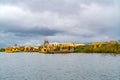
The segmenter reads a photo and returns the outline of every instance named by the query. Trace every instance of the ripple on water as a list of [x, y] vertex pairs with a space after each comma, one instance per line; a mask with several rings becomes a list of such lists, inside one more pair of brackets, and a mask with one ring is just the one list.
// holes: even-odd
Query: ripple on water
[[46, 55], [40, 54], [33, 54], [29, 53], [28, 55], [27, 53], [21, 54], [23, 53], [15, 54], [8, 54], [0, 53], [0, 80], [120, 80], [120, 56], [109, 56], [105, 55], [105, 56], [98, 54], [56, 54], [52, 55], [50, 54]]

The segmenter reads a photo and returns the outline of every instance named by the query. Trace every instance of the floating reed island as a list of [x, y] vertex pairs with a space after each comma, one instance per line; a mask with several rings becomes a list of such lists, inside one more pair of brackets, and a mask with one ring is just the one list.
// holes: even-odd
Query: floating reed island
[[17, 44], [13, 45], [15, 46], [10, 46], [5, 49], [5, 52], [8, 53], [24, 52], [32, 52], [47, 53], [52, 53], [50, 54], [59, 53], [120, 53], [120, 44], [116, 41], [100, 42], [96, 42], [89, 44], [82, 44], [78, 43], [80, 44], [74, 43], [49, 43], [48, 39], [47, 41], [46, 39], [43, 44], [44, 45], [38, 46], [33, 46], [35, 47], [29, 46], [17, 46]]
[[5, 49], [5, 52], [8, 53], [23, 52], [33, 52], [48, 53], [70, 53], [74, 52], [75, 47], [79, 46], [83, 46], [86, 44], [82, 44], [68, 43], [49, 43], [48, 39], [47, 41], [46, 39], [43, 44], [44, 45], [38, 46], [33, 46], [35, 47], [29, 46], [17, 46], [17, 44], [13, 45], [15, 46], [10, 46]]

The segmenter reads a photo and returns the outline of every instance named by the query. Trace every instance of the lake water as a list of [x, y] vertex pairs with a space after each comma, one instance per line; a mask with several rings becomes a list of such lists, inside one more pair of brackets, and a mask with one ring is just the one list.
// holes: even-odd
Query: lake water
[[110, 55], [92, 54], [79, 54], [75, 53], [71, 54], [46, 54], [28, 53], [18, 53], [10, 54], [0, 53], [0, 80], [120, 80], [120, 55], [114, 56]]

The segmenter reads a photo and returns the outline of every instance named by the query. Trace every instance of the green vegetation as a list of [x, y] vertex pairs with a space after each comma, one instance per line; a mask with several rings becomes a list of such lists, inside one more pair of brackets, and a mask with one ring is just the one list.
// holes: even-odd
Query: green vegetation
[[116, 54], [120, 53], [120, 44], [116, 43], [114, 44], [102, 44], [94, 45], [96, 44], [91, 45], [79, 46], [75, 48], [75, 52], [86, 53], [118, 53]]
[[4, 48], [0, 48], [0, 52], [5, 52], [5, 49]]
[[92, 46], [90, 45], [85, 45], [83, 46], [77, 46], [74, 51], [77, 52], [85, 53], [89, 53], [92, 52]]

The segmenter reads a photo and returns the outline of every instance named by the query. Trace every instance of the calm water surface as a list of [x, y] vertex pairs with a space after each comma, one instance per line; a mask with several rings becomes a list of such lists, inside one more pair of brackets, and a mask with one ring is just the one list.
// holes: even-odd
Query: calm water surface
[[93, 54], [45, 54], [40, 54], [34, 53], [36, 54], [28, 53], [20, 53], [10, 54], [0, 53], [0, 80], [120, 80], [120, 55], [114, 56], [109, 55]]

